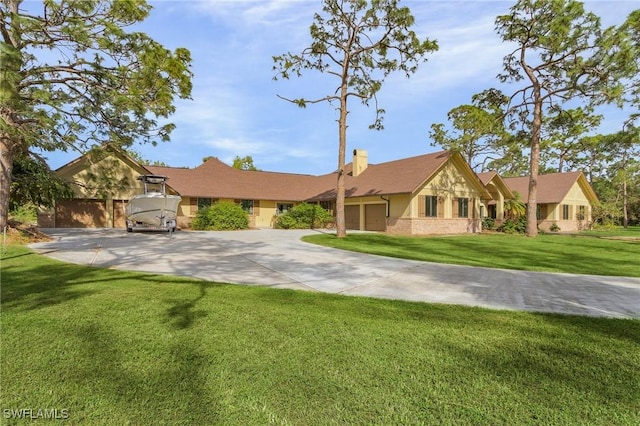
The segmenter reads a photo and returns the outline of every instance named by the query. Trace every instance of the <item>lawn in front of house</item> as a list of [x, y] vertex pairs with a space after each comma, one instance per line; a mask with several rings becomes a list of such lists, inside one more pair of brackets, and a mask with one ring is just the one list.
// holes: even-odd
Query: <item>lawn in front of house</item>
[[489, 310], [477, 308], [361, 298], [317, 293], [242, 286], [66, 264], [35, 254], [23, 246], [9, 246], [1, 261], [1, 290], [0, 403], [4, 416], [25, 409], [67, 410], [69, 424], [324, 424], [640, 424], [640, 321]]
[[337, 238], [331, 234], [319, 234], [302, 237], [304, 241], [336, 248], [379, 255], [431, 262], [508, 269], [600, 275], [640, 277], [640, 233], [634, 227], [626, 231], [621, 228], [615, 231], [582, 233], [576, 234], [542, 234], [535, 238], [500, 233], [446, 236], [396, 236], [379, 233], [349, 233], [346, 238]]

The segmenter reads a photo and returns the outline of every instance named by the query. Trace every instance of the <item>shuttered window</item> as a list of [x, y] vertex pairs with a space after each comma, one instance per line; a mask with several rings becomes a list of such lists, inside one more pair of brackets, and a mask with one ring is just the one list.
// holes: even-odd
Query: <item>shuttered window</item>
[[427, 196], [421, 195], [418, 199], [419, 204], [418, 209], [418, 217], [441, 217], [439, 214], [440, 204], [437, 196]]

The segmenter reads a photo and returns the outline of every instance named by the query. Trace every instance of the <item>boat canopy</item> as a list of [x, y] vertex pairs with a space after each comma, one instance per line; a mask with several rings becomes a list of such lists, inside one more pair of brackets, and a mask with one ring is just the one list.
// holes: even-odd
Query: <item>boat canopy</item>
[[159, 175], [140, 175], [137, 179], [149, 184], [161, 184], [165, 182], [169, 179], [167, 176]]
[[144, 185], [144, 194], [154, 192], [158, 192], [162, 194], [166, 194], [166, 182], [169, 178], [167, 176], [159, 175], [140, 175], [137, 179], [142, 181]]

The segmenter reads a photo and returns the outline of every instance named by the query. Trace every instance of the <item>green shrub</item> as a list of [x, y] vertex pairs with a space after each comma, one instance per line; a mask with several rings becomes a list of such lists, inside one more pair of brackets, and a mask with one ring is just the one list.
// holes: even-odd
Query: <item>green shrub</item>
[[194, 219], [191, 223], [191, 228], [195, 230], [236, 230], [249, 228], [249, 221], [246, 213], [241, 206], [231, 202], [218, 202], [204, 209], [199, 209]]
[[527, 220], [525, 216], [521, 216], [514, 219], [510, 218], [504, 220], [502, 224], [497, 228], [498, 231], [510, 234], [517, 233], [526, 233], [526, 226]]
[[37, 223], [37, 208], [31, 204], [27, 204], [16, 207], [9, 212], [9, 217], [14, 220], [24, 223]]
[[279, 216], [276, 221], [276, 228], [283, 229], [303, 229], [322, 228], [328, 223], [332, 221], [332, 217], [330, 213], [319, 205], [306, 203], [302, 203], [295, 206], [284, 214]]
[[554, 221], [550, 227], [550, 231], [553, 232], [557, 232], [561, 230], [560, 226], [555, 222]]
[[482, 229], [485, 230], [494, 230], [496, 226], [495, 225], [495, 219], [491, 217], [485, 217], [483, 218], [482, 219]]

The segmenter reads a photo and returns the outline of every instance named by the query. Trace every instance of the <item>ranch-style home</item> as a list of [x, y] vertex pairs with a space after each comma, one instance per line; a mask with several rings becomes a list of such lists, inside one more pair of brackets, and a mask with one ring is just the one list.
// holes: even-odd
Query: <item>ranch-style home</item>
[[[213, 157], [196, 168], [143, 166], [123, 152], [112, 148], [105, 148], [67, 163], [55, 172], [72, 184], [75, 194], [74, 199], [58, 200], [54, 208], [39, 215], [39, 226], [44, 227], [125, 227], [124, 207], [129, 199], [143, 190], [137, 177], [143, 174], [154, 174], [168, 176], [167, 192], [182, 196], [178, 214], [178, 226], [185, 229], [199, 210], [218, 201], [232, 201], [242, 206], [248, 214], [251, 227], [273, 227], [276, 217], [300, 202], [318, 203], [333, 213], [335, 208], [337, 173], [330, 173], [322, 176], [273, 172], [237, 170]], [[347, 229], [366, 230], [408, 235], [472, 233], [481, 231], [481, 217], [492, 212], [500, 214], [503, 200], [513, 196], [509, 188], [498, 180], [481, 181], [459, 153], [439, 152], [377, 164], [369, 164], [367, 151], [354, 149], [352, 162], [345, 166], [346, 197], [345, 202], [345, 216]]]

